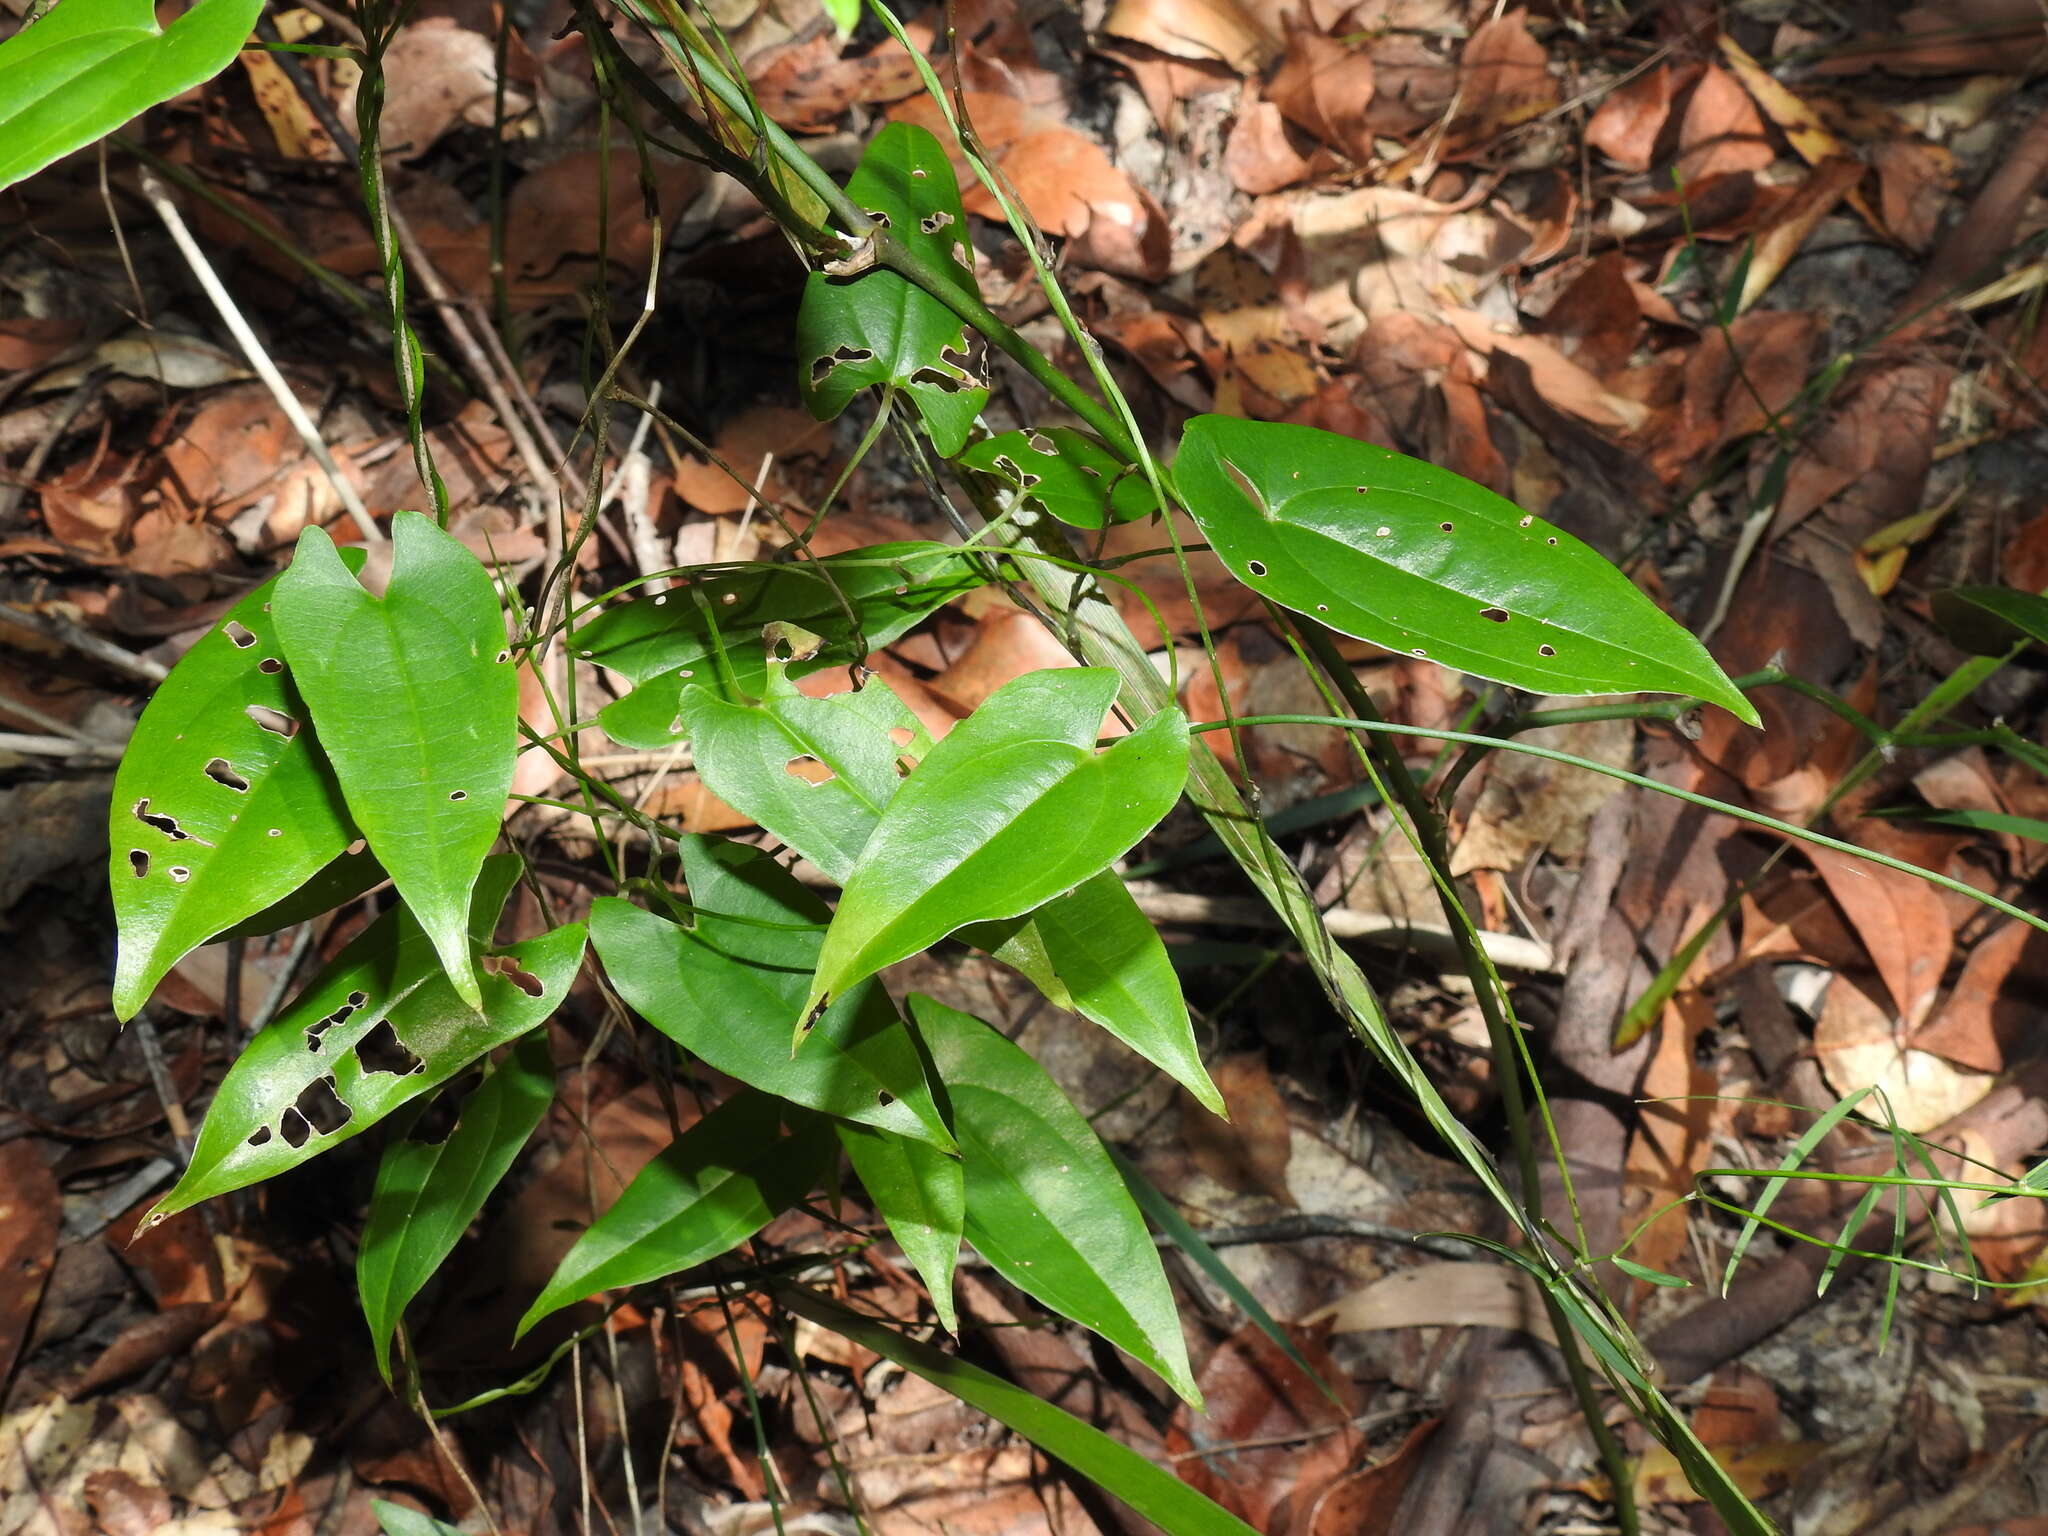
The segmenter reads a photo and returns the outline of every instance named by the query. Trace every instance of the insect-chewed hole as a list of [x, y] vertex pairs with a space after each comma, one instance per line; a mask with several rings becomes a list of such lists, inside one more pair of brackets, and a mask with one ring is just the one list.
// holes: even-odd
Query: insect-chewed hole
[[174, 883], [184, 884], [190, 877], [191, 871], [188, 867], [180, 866], [172, 866], [167, 871]]
[[1539, 656], [1547, 658], [1554, 657], [1556, 654], [1555, 648], [1547, 644], [1543, 644], [1538, 646], [1538, 652]]
[[1547, 545], [1552, 546], [1556, 546], [1558, 543], [1558, 539], [1553, 536], [1547, 538], [1546, 541]]
[[299, 721], [282, 712], [259, 704], [252, 704], [245, 707], [245, 713], [260, 728], [273, 734], [289, 739], [294, 736], [299, 728]]
[[223, 631], [236, 647], [246, 649], [256, 644], [257, 637], [248, 629], [237, 621], [230, 620], [223, 626]]
[[899, 755], [895, 761], [894, 767], [899, 777], [908, 777], [915, 769], [917, 765], [908, 755]]
[[246, 1144], [253, 1147], [263, 1146], [272, 1139], [272, 1130], [266, 1126], [257, 1128], [246, 1140]]
[[406, 1140], [415, 1144], [436, 1145], [444, 1143], [457, 1126], [465, 1103], [484, 1079], [480, 1070], [470, 1069], [443, 1088], [406, 1133]]
[[877, 1102], [880, 1107], [888, 1107], [896, 1101], [895, 1096], [886, 1090], [882, 1090], [877, 1092]]
[[161, 832], [172, 841], [185, 841], [190, 835], [182, 829], [176, 818], [164, 813], [153, 813], [149, 811], [150, 799], [145, 797], [138, 800], [133, 810], [136, 819]]
[[481, 966], [487, 974], [500, 975], [529, 996], [537, 998], [543, 995], [545, 987], [537, 976], [521, 968], [515, 956], [508, 955], [485, 956]]
[[913, 179], [925, 179], [928, 173], [924, 168], [918, 167], [913, 167], [910, 173]]
[[237, 792], [246, 793], [250, 787], [248, 781], [236, 773], [227, 759], [216, 757], [205, 765], [204, 772], [207, 777], [217, 783]]
[[914, 732], [908, 727], [898, 726], [890, 728], [887, 734], [891, 742], [900, 747], [908, 747], [914, 739]]
[[496, 654], [495, 661], [498, 665], [508, 663], [511, 659], [511, 653], [509, 649], [505, 649]]
[[1035, 431], [1028, 434], [1027, 441], [1029, 447], [1035, 452], [1045, 456], [1056, 456], [1058, 451], [1055, 442], [1044, 433]]
[[1509, 614], [1505, 609], [1497, 607], [1489, 607], [1481, 610], [1480, 616], [1484, 619], [1497, 623], [1503, 623], [1508, 620]]
[[147, 877], [150, 865], [150, 856], [146, 850], [135, 849], [129, 852], [129, 860], [134, 873], [138, 877]]
[[727, 592], [721, 595], [720, 600], [721, 605], [727, 606], [731, 606], [735, 604], [739, 601], [739, 595], [735, 592]]
[[296, 1147], [305, 1144], [305, 1129], [294, 1140], [292, 1120], [296, 1115], [300, 1127], [310, 1129], [313, 1134], [326, 1135], [339, 1130], [353, 1118], [353, 1110], [338, 1097], [332, 1075], [323, 1075], [307, 1085], [298, 1096], [280, 1124], [280, 1133]]
[[1447, 533], [1452, 532], [1454, 528], [1453, 522], [1448, 521], [1440, 523], [1440, 530]]
[[945, 210], [937, 210], [919, 220], [921, 230], [928, 235], [936, 233], [954, 222], [953, 216]]
[[822, 354], [815, 359], [812, 366], [812, 384], [814, 388], [821, 387], [834, 371], [844, 365], [864, 363], [873, 359], [875, 354], [871, 349], [854, 347], [843, 344], [829, 353]]
[[1267, 567], [1262, 561], [1252, 560], [1248, 562], [1247, 568], [1251, 575], [1261, 577], [1267, 574]]
[[365, 1073], [382, 1073], [404, 1076], [423, 1069], [425, 1062], [399, 1040], [389, 1020], [385, 1019], [373, 1026], [356, 1044], [357, 1059]]
[[258, 662], [258, 670], [263, 673], [274, 675], [280, 673], [284, 670], [284, 664], [279, 658], [271, 657]]
[[1356, 494], [1364, 495], [1370, 493], [1370, 487], [1363, 485], [1359, 485], [1355, 487]]
[[317, 1053], [321, 1048], [322, 1037], [330, 1030], [343, 1024], [366, 1003], [366, 995], [360, 991], [355, 991], [332, 1013], [316, 1021], [306, 1028], [307, 1050]]
[[892, 227], [890, 218], [886, 212], [879, 210], [864, 210], [876, 225], [885, 229]]
[[1518, 526], [1524, 528], [1531, 526], [1534, 521], [1533, 515], [1525, 515], [1519, 521]]
[[358, 837], [345, 848], [344, 853], [349, 856], [358, 856], [367, 850], [367, 839]]
[[311, 1130], [309, 1122], [294, 1108], [288, 1108], [280, 1119], [279, 1130], [283, 1139], [294, 1149], [302, 1148], [310, 1138]]
[[1426, 657], [1427, 653], [1425, 648], [1418, 647], [1412, 649], [1412, 654], [1418, 657]]
[[790, 758], [785, 764], [785, 772], [790, 776], [814, 785], [830, 782], [836, 775], [830, 767], [814, 756], [806, 754]]
[[1392, 532], [1391, 527], [1383, 525], [1378, 527], [1375, 531], [1376, 537], [1389, 537]]
[[458, 789], [449, 793], [448, 798], [451, 802], [460, 802], [465, 801], [468, 797], [466, 791]]
[[1328, 604], [1318, 603], [1315, 610], [1320, 613], [1326, 613], [1330, 610]]

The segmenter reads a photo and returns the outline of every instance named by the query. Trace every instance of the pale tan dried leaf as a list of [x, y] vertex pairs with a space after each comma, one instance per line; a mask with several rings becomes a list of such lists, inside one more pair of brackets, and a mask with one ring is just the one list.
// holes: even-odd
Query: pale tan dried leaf
[[1419, 1326], [1496, 1327], [1519, 1331], [1554, 1344], [1554, 1336], [1538, 1286], [1525, 1272], [1503, 1263], [1453, 1260], [1428, 1262], [1396, 1270], [1314, 1312], [1302, 1321], [1310, 1325], [1328, 1322], [1337, 1333], [1387, 1330]]
[[1931, 1131], [1979, 1101], [1997, 1081], [1995, 1075], [1959, 1067], [1941, 1057], [1903, 1043], [1887, 1011], [1849, 975], [1837, 975], [1829, 986], [1814, 1036], [1814, 1051], [1831, 1088], [1844, 1095], [1874, 1084], [1882, 1089], [1894, 1117], [1903, 1128], [1916, 1134]]

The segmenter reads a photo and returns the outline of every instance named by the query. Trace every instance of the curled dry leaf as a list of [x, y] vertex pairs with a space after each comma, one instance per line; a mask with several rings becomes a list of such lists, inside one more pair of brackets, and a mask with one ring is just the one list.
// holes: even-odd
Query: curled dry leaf
[[1291, 129], [1278, 107], [1269, 100], [1249, 100], [1241, 106], [1225, 144], [1225, 167], [1234, 185], [1245, 194], [1256, 196], [1277, 191], [1305, 179], [1311, 171], [1311, 161], [1294, 142], [1298, 131]]
[[1304, 24], [1290, 30], [1285, 58], [1267, 89], [1267, 97], [1283, 116], [1314, 137], [1360, 165], [1373, 159], [1372, 137], [1366, 118], [1374, 93], [1374, 74], [1370, 52], [1320, 35]]
[[1954, 190], [1956, 177], [1955, 156], [1947, 148], [1915, 139], [1893, 138], [1870, 145], [1866, 151], [1879, 177], [1879, 207], [1887, 230], [1915, 252], [1928, 251], [1940, 229], [1942, 215]]
[[1760, 171], [1770, 166], [1776, 157], [1755, 102], [1732, 74], [1711, 63], [1704, 69], [1689, 95], [1679, 130], [1679, 151], [1676, 172], [1685, 187], [1717, 176]]
[[1534, 120], [1559, 105], [1559, 83], [1551, 71], [1547, 53], [1529, 30], [1527, 10], [1518, 9], [1490, 17], [1474, 29], [1461, 54], [1460, 97], [1464, 105], [1456, 133], [1467, 142], [1481, 145], [1511, 127]]
[[1585, 142], [1622, 169], [1637, 172], [1650, 170], [1657, 146], [1671, 112], [1679, 81], [1671, 65], [1661, 64], [1617, 86], [1595, 111], [1585, 130]]
[[1429, 1326], [1506, 1328], [1555, 1344], [1540, 1290], [1531, 1276], [1515, 1266], [1489, 1261], [1430, 1261], [1393, 1271], [1309, 1315], [1307, 1324], [1328, 1322], [1337, 1333]]
[[1117, 0], [1103, 25], [1108, 34], [1145, 45], [1176, 58], [1219, 60], [1246, 74], [1262, 69], [1280, 51], [1278, 38], [1234, 0]]

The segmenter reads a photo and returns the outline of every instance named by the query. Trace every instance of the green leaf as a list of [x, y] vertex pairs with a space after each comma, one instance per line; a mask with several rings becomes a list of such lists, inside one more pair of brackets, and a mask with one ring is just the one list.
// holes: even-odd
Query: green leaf
[[737, 1246], [806, 1194], [824, 1173], [835, 1145], [830, 1119], [790, 1108], [790, 1137], [776, 1134], [786, 1108], [774, 1097], [745, 1089], [689, 1129], [645, 1167], [571, 1249], [515, 1329], [520, 1338], [539, 1320], [596, 1292], [633, 1286], [688, 1269]]
[[439, 1143], [399, 1139], [392, 1142], [381, 1159], [358, 1255], [357, 1286], [380, 1373], [390, 1382], [390, 1343], [406, 1308], [449, 1255], [540, 1122], [555, 1094], [555, 1074], [546, 1030], [527, 1033], [464, 1102], [454, 1129]]
[[1017, 1432], [1085, 1478], [1104, 1489], [1171, 1536], [1256, 1536], [1253, 1529], [1175, 1476], [1090, 1425], [997, 1376], [915, 1340], [873, 1318], [856, 1313], [807, 1288], [779, 1284], [773, 1288], [776, 1300], [790, 1311], [888, 1359]]
[[[903, 390], [919, 413], [938, 453], [949, 458], [959, 453], [988, 396], [987, 386], [969, 370], [970, 358], [964, 324], [946, 305], [893, 270], [872, 266], [846, 278], [815, 270], [806, 281], [797, 322], [800, 394], [815, 417], [824, 421], [838, 416], [861, 390], [881, 385]], [[954, 172], [942, 146], [927, 130], [907, 123], [891, 123], [875, 136], [846, 187], [848, 197], [966, 294], [976, 293], [964, 213]]]
[[915, 954], [966, 924], [1021, 915], [1082, 883], [1131, 848], [1176, 802], [1186, 779], [1188, 738], [1185, 718], [1169, 707], [1099, 755], [1093, 744], [1118, 687], [1113, 670], [1050, 669], [1018, 677], [998, 690], [932, 749], [898, 789], [849, 875], [825, 941], [804, 1013], [882, 967]]
[[761, 632], [770, 621], [796, 626], [819, 639], [815, 653], [786, 660], [788, 678], [856, 662], [894, 640], [939, 607], [983, 583], [974, 564], [955, 548], [930, 542], [902, 542], [868, 547], [818, 561], [712, 569], [672, 588], [604, 611], [574, 632], [577, 655], [621, 674], [637, 686], [599, 715], [606, 733], [627, 746], [653, 751], [673, 745], [683, 730], [679, 707], [680, 692], [693, 682], [736, 704], [763, 697], [770, 660]]
[[[756, 706], [730, 705], [701, 690], [686, 693], [683, 711], [700, 775], [713, 791], [842, 884], [847, 878], [900, 784], [897, 762], [922, 760], [931, 739], [885, 685], [874, 682], [859, 692], [809, 700], [775, 680], [771, 669], [768, 698]], [[1142, 1054], [1220, 1114], [1221, 1099], [1200, 1061], [1177, 975], [1152, 926], [1114, 875], [1104, 872], [1022, 918], [968, 927], [959, 935], [1016, 968], [1058, 1006], [1082, 1013]], [[788, 770], [805, 757], [831, 770], [832, 778], [816, 784]]]
[[2048, 821], [2006, 813], [1972, 810], [1935, 810], [1909, 807], [1874, 810], [1866, 814], [1970, 830], [2012, 835], [2038, 842], [2048, 842]]
[[159, 27], [152, 0], [65, 0], [41, 19], [0, 44], [0, 188], [14, 184], [62, 157], [111, 133], [142, 112], [212, 78], [232, 62], [254, 27], [262, 0], [199, 0], [167, 27]]
[[445, 964], [460, 996], [477, 1008], [481, 996], [465, 930], [465, 914], [481, 862], [495, 840], [511, 783], [517, 740], [518, 689], [499, 603], [489, 572], [473, 555], [421, 513], [399, 512], [392, 520], [394, 567], [385, 597], [374, 598], [346, 568], [325, 531], [315, 525], [303, 531], [294, 560], [278, 582], [275, 604], [278, 631], [296, 683], [309, 706], [352, 816]]
[[1105, 869], [1020, 919], [976, 926], [959, 935], [1017, 969], [1055, 1004], [1088, 1017], [1189, 1090], [1208, 1110], [1227, 1119], [1224, 1102], [1202, 1062], [1178, 976], [1152, 922], [1143, 914], [1117, 874]]
[[345, 852], [315, 873], [295, 891], [231, 928], [215, 935], [212, 942], [267, 935], [326, 914], [385, 883], [389, 877], [365, 845], [355, 852]]
[[1935, 622], [1962, 648], [1978, 655], [1999, 655], [2025, 639], [2048, 644], [2048, 598], [2015, 589], [1993, 586], [1969, 586], [1934, 593], [1930, 605]]
[[965, 1178], [961, 1161], [922, 1142], [860, 1126], [841, 1124], [837, 1130], [856, 1174], [905, 1255], [925, 1283], [942, 1326], [957, 1335], [958, 1325], [953, 1293], [953, 1277], [965, 1219]]
[[957, 458], [960, 466], [994, 475], [1019, 492], [1022, 506], [1036, 509], [1071, 526], [1092, 530], [1146, 516], [1158, 510], [1158, 501], [1139, 469], [1124, 463], [1095, 436], [1067, 426], [1007, 431], [969, 446]]
[[857, 986], [827, 1011], [801, 1053], [789, 1051], [789, 1021], [799, 1008], [822, 941], [828, 908], [768, 854], [740, 843], [686, 836], [680, 850], [696, 921], [688, 928], [613, 897], [593, 902], [590, 924], [593, 943], [618, 993], [639, 1013], [687, 1051], [729, 1076], [803, 1106], [951, 1149], [954, 1141], [937, 1108], [915, 1043], [880, 985]]
[[[279, 582], [272, 579], [248, 594], [178, 662], [145, 708], [116, 775], [110, 814], [110, 881], [119, 932], [113, 1010], [124, 1021], [136, 1013], [165, 974], [186, 954], [285, 899], [342, 854], [357, 833], [280, 653], [271, 610]], [[359, 568], [365, 552], [352, 549], [347, 559]]]
[[394, 1502], [372, 1499], [370, 1508], [385, 1536], [468, 1536], [459, 1528]]
[[1683, 1278], [1617, 1255], [1610, 1258], [1610, 1262], [1625, 1274], [1655, 1286], [1667, 1288], [1690, 1288], [1691, 1282]]
[[[226, 1075], [200, 1130], [190, 1164], [175, 1188], [152, 1211], [149, 1224], [215, 1195], [273, 1177], [349, 1139], [461, 1071], [485, 1053], [526, 1033], [549, 1017], [565, 994], [584, 953], [584, 929], [575, 923], [503, 949], [500, 965], [486, 969], [481, 1014], [456, 995], [432, 944], [402, 904], [387, 912], [346, 947], [276, 1020], [252, 1039]], [[470, 930], [474, 943], [485, 945], [518, 871], [517, 859], [502, 854], [488, 861], [474, 893]]]
[[822, 0], [824, 10], [833, 23], [841, 38], [849, 38], [858, 25], [861, 15], [861, 0]]
[[[813, 700], [800, 695], [771, 671], [767, 697], [759, 705], [735, 705], [694, 684], [684, 689], [680, 709], [700, 777], [711, 790], [839, 882], [850, 873], [898, 785], [897, 757], [916, 752], [929, 737], [886, 685], [873, 681], [858, 691]], [[831, 777], [817, 783], [790, 771], [808, 757], [831, 771]]]
[[1343, 633], [1511, 686], [1554, 695], [1663, 691], [1714, 701], [1753, 726], [1760, 717], [1696, 640], [1590, 547], [1459, 475], [1416, 459], [1310, 427], [1205, 415], [1187, 424], [1173, 473], [1188, 510], [1231, 573], [1259, 594]]
[[1202, 1398], [1191, 1373], [1175, 1301], [1143, 1219], [1097, 1134], [1029, 1054], [979, 1020], [914, 993], [909, 1005], [947, 1090], [963, 1158], [966, 1189], [966, 1238], [1001, 1275], [1057, 1312], [1088, 1327], [1155, 1370], [1199, 1412]]

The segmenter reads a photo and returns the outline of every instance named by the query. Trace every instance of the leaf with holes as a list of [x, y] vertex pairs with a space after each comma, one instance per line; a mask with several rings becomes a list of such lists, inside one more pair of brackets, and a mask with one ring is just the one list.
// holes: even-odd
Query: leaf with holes
[[511, 783], [517, 742], [518, 686], [496, 590], [485, 566], [422, 513], [400, 511], [392, 520], [393, 568], [386, 594], [374, 598], [341, 561], [330, 537], [316, 525], [303, 530], [294, 561], [279, 579], [274, 603], [279, 637], [355, 821], [447, 968], [459, 995], [476, 1008], [481, 997], [464, 922], [480, 864], [496, 838]]
[[909, 1005], [949, 1095], [965, 1173], [967, 1241], [1003, 1276], [1057, 1312], [1091, 1329], [1156, 1371], [1199, 1412], [1202, 1400], [1189, 1366], [1177, 1307], [1144, 1220], [1098, 1136], [1049, 1076], [1026, 1052], [981, 1021], [914, 993]]
[[841, 1124], [837, 1130], [855, 1173], [904, 1254], [926, 1284], [941, 1324], [950, 1332], [959, 1332], [952, 1283], [965, 1220], [965, 1186], [961, 1160], [922, 1142], [857, 1125]]
[[[539, 1320], [598, 1291], [635, 1286], [683, 1271], [733, 1249], [807, 1194], [824, 1175], [836, 1149], [831, 1120], [753, 1090], [743, 1090], [687, 1130], [643, 1169], [573, 1246], [518, 1325], [514, 1338], [521, 1337]], [[778, 1126], [786, 1117], [791, 1135], [778, 1136]]]
[[858, 691], [816, 699], [804, 697], [771, 664], [764, 701], [751, 705], [732, 704], [695, 685], [684, 688], [680, 712], [700, 777], [711, 790], [839, 882], [845, 880], [899, 783], [898, 757], [919, 757], [931, 739], [896, 695], [876, 679]]
[[1698, 642], [1594, 550], [1472, 482], [1436, 466], [1316, 428], [1206, 415], [1188, 422], [1173, 471], [1180, 493], [1209, 543], [1235, 576], [1259, 594], [1346, 634], [1512, 686], [1550, 695], [1664, 691], [1716, 702], [1749, 724], [1760, 724], [1755, 711]]
[[971, 927], [957, 935], [1017, 969], [1056, 1005], [1088, 1017], [1189, 1090], [1208, 1110], [1228, 1118], [1223, 1099], [1202, 1063], [1178, 976], [1152, 922], [1144, 915], [1117, 874], [1105, 869], [1021, 918]]
[[680, 850], [695, 922], [686, 927], [614, 897], [597, 899], [590, 914], [591, 940], [614, 986], [632, 1007], [685, 1050], [733, 1078], [806, 1107], [951, 1149], [953, 1142], [934, 1101], [917, 1048], [884, 988], [872, 983], [852, 989], [825, 1013], [802, 1053], [789, 1050], [788, 1024], [801, 1004], [829, 916], [826, 906], [768, 854], [737, 842], [686, 836]]
[[2048, 645], [2048, 598], [2016, 589], [1991, 586], [1970, 586], [1935, 592], [1930, 603], [1936, 623], [1959, 647], [1978, 655], [2000, 655], [2025, 639]]
[[390, 1345], [405, 1309], [450, 1254], [489, 1195], [510, 1168], [554, 1098], [555, 1074], [546, 1030], [533, 1030], [523, 1037], [463, 1103], [455, 1127], [438, 1143], [402, 1137], [391, 1142], [381, 1159], [358, 1254], [356, 1284], [381, 1375], [390, 1382]]
[[96, 142], [141, 113], [213, 77], [228, 66], [250, 37], [262, 0], [199, 0], [166, 25], [160, 25], [152, 0], [67, 0], [0, 44], [0, 189], [16, 183], [69, 153]]
[[[964, 323], [947, 305], [892, 270], [871, 265], [857, 274], [843, 277], [816, 270], [807, 278], [797, 322], [800, 394], [819, 420], [835, 419], [861, 390], [882, 385], [903, 390], [918, 412], [938, 452], [948, 459], [960, 451], [989, 394], [987, 387], [972, 371]], [[848, 197], [967, 296], [976, 293], [963, 209], [953, 169], [937, 139], [922, 127], [892, 122], [877, 133], [845, 187]]]
[[[110, 877], [118, 934], [113, 1006], [119, 1020], [132, 1017], [171, 967], [190, 951], [288, 898], [344, 852], [357, 833], [280, 652], [272, 615], [276, 579], [253, 590], [181, 659], [146, 706], [117, 771], [110, 814]], [[351, 549], [347, 567], [360, 568], [365, 552]]]
[[576, 654], [623, 676], [636, 687], [600, 713], [600, 724], [613, 739], [638, 750], [657, 750], [673, 745], [683, 731], [678, 706], [681, 690], [693, 683], [738, 704], [764, 696], [769, 658], [762, 628], [772, 621], [795, 626], [818, 638], [818, 649], [803, 657], [787, 657], [788, 677], [855, 663], [892, 641], [941, 606], [982, 584], [982, 577], [959, 549], [928, 542], [898, 542], [856, 550], [827, 559], [790, 564], [708, 568], [669, 590], [606, 610], [575, 631]]
[[1170, 707], [1098, 755], [1094, 743], [1118, 688], [1115, 673], [1105, 667], [1036, 671], [1008, 682], [930, 750], [893, 796], [844, 884], [804, 1010], [805, 1018], [840, 991], [970, 923], [1020, 916], [1082, 883], [1134, 846], [1178, 800], [1187, 775], [1188, 722]]
[[289, 895], [214, 937], [211, 943], [272, 934], [330, 912], [386, 883], [388, 877], [361, 839], [321, 869]]
[[1120, 461], [1096, 436], [1067, 426], [1007, 431], [967, 447], [957, 458], [961, 466], [991, 474], [1016, 490], [1021, 506], [1037, 509], [1070, 526], [1092, 530], [1150, 515], [1159, 504], [1141, 470]]
[[[349, 1139], [462, 1070], [494, 1047], [515, 1039], [547, 1020], [565, 994], [581, 960], [586, 936], [579, 923], [503, 948], [483, 970], [481, 1015], [457, 995], [433, 945], [403, 904], [387, 912], [339, 953], [276, 1020], [252, 1038], [226, 1075], [200, 1130], [189, 1167], [147, 1219], [151, 1224], [203, 1200], [282, 1173]], [[487, 861], [473, 891], [468, 937], [485, 946], [519, 870], [515, 857], [497, 854]]]

